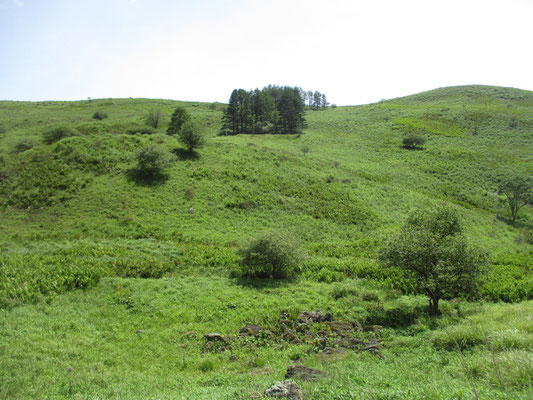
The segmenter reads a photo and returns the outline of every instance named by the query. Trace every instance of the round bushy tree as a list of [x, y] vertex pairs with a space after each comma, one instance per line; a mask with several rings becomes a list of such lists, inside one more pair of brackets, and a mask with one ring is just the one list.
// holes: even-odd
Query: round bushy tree
[[460, 297], [468, 297], [474, 295], [479, 290], [484, 273], [486, 258], [484, 253], [468, 244], [463, 234], [460, 221], [455, 211], [447, 207], [441, 207], [433, 210], [415, 210], [408, 217], [400, 232], [392, 237], [385, 245], [381, 252], [381, 258], [387, 266], [400, 269], [410, 278], [419, 292], [427, 295], [429, 299], [429, 310], [431, 315], [439, 315], [439, 300]]
[[202, 147], [204, 144], [204, 137], [202, 132], [202, 128], [195, 120], [190, 120], [185, 122], [181, 129], [178, 133], [178, 140], [186, 147], [188, 152], [191, 152], [198, 148]]
[[183, 127], [186, 122], [190, 120], [190, 116], [186, 109], [182, 106], [178, 106], [174, 111], [171, 116], [171, 120], [167, 129], [167, 135], [175, 135], [179, 134]]
[[241, 258], [241, 275], [246, 277], [279, 279], [293, 277], [298, 273], [298, 265], [302, 261], [303, 256], [298, 243], [293, 237], [283, 233], [277, 232], [269, 232], [256, 238], [238, 251]]
[[137, 175], [142, 178], [152, 179], [164, 176], [169, 165], [170, 161], [170, 156], [164, 148], [154, 145], [149, 145], [142, 148], [137, 155]]

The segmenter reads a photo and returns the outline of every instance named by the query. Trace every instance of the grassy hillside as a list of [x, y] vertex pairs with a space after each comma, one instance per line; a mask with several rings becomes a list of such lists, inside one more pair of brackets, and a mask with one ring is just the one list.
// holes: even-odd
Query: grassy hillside
[[[533, 92], [480, 85], [441, 89], [369, 105], [307, 112], [308, 128], [302, 136], [244, 135], [226, 137], [218, 136], [224, 105], [139, 99], [108, 99], [73, 102], [0, 102], [0, 337], [0, 396], [7, 398], [249, 398], [283, 377], [289, 363], [297, 361], [332, 372], [316, 383], [301, 383], [308, 398], [436, 398], [473, 398], [472, 384], [483, 398], [527, 398], [532, 392], [533, 321], [522, 316], [533, 314], [533, 280], [530, 269], [533, 257], [533, 211], [527, 206], [513, 225], [496, 187], [503, 176], [533, 174]], [[398, 229], [410, 208], [444, 203], [456, 208], [463, 220], [467, 236], [491, 255], [491, 270], [483, 291], [484, 300], [524, 301], [516, 305], [445, 303], [443, 318], [429, 321], [424, 313], [425, 298], [412, 296], [395, 277], [388, 276], [376, 259], [385, 238]], [[267, 324], [273, 332], [282, 313], [293, 315], [318, 309], [332, 312], [335, 318], [385, 326], [382, 331], [357, 333], [365, 340], [379, 338], [384, 345], [385, 361], [368, 352], [346, 352], [324, 357], [311, 340], [297, 345], [267, 339], [233, 344], [232, 351], [202, 352], [203, 334], [213, 331], [234, 336], [245, 323]], [[300, 280], [285, 283], [247, 282], [231, 277], [238, 260], [236, 249], [259, 232], [282, 229], [299, 238], [307, 255]], [[204, 126], [209, 140], [196, 156], [189, 156], [175, 138], [164, 134], [172, 111], [181, 104]], [[167, 177], [151, 183], [134, 178], [135, 154], [148, 143], [164, 147], [174, 156]], [[162, 109], [164, 123], [155, 131], [143, 135], [144, 117], [151, 109]], [[402, 137], [413, 132], [427, 139], [422, 151], [402, 148]], [[47, 132], [61, 126], [72, 135], [49, 145], [42, 141]], [[110, 116], [100, 122], [91, 117], [99, 110]]]

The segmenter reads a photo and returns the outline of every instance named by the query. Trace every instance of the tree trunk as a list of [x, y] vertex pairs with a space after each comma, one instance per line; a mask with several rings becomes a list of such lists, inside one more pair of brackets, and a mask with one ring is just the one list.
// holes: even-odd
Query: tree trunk
[[441, 315], [441, 312], [438, 307], [439, 299], [439, 298], [434, 297], [430, 297], [429, 300], [429, 314], [432, 316], [436, 316]]

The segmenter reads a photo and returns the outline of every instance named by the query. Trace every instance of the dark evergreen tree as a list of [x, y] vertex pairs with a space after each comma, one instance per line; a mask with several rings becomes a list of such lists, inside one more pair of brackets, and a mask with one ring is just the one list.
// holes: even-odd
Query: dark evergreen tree
[[179, 134], [183, 126], [186, 122], [190, 120], [190, 115], [184, 107], [178, 106], [174, 111], [171, 116], [171, 120], [167, 129], [167, 135], [174, 135]]

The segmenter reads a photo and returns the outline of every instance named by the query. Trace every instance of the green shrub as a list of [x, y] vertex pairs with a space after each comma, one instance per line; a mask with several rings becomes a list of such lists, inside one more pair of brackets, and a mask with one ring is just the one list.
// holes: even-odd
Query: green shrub
[[283, 233], [277, 232], [270, 232], [260, 236], [253, 240], [247, 245], [241, 248], [238, 252], [241, 257], [240, 268], [241, 276], [257, 278], [269, 278], [280, 279], [294, 277], [299, 271], [299, 265], [303, 259], [303, 255], [299, 247], [298, 243], [293, 237]]
[[36, 146], [37, 145], [34, 140], [27, 138], [23, 139], [22, 139], [16, 143], [12, 150], [12, 153], [17, 154], [17, 153], [21, 153], [30, 149]]
[[48, 144], [52, 144], [64, 138], [77, 135], [78, 133], [73, 129], [69, 127], [65, 126], [58, 126], [44, 132], [43, 135], [43, 139], [44, 143]]
[[108, 114], [102, 111], [97, 111], [93, 114], [92, 118], [98, 120], [102, 120], [106, 118], [108, 118]]
[[202, 147], [204, 143], [204, 137], [201, 130], [202, 130], [201, 126], [195, 121], [186, 121], [178, 134], [178, 139], [182, 144], [186, 146], [187, 151], [191, 152], [195, 149]]
[[403, 145], [404, 148], [409, 149], [414, 149], [422, 147], [425, 143], [426, 140], [422, 137], [418, 135], [414, 134], [408, 134], [408, 135], [404, 137], [402, 141]]
[[137, 168], [136, 172], [138, 177], [151, 179], [161, 177], [166, 175], [166, 170], [170, 163], [170, 155], [164, 148], [154, 145], [149, 145], [142, 148], [137, 155]]

